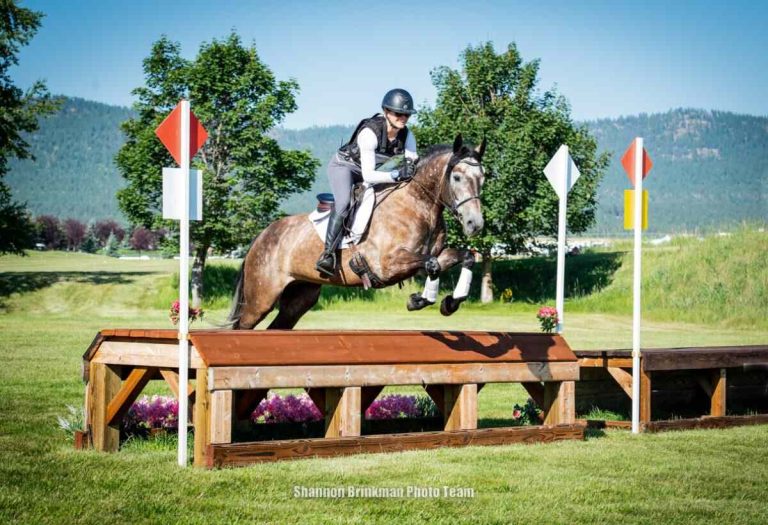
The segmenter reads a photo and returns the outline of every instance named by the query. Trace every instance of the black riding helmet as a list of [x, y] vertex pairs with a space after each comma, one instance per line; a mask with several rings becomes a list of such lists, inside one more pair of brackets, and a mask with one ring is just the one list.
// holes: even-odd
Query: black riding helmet
[[382, 108], [398, 113], [411, 115], [416, 113], [412, 96], [404, 89], [397, 88], [391, 90], [386, 93], [382, 101]]

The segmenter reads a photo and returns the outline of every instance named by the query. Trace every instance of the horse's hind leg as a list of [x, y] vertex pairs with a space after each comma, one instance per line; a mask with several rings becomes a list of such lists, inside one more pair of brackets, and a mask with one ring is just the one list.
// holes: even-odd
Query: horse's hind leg
[[[273, 309], [283, 288], [280, 284], [272, 284], [272, 285], [251, 289], [246, 286], [245, 295], [247, 301], [243, 304], [239, 319], [234, 329], [247, 330], [252, 329], [266, 317]], [[246, 281], [246, 285], [251, 284]]]
[[294, 281], [284, 289], [279, 302], [279, 313], [268, 327], [268, 329], [292, 329], [301, 317], [315, 305], [320, 297], [321, 285], [302, 281]]

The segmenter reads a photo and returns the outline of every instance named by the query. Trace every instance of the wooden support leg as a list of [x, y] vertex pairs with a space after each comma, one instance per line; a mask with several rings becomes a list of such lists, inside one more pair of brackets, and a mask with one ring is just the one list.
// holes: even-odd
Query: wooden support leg
[[544, 399], [544, 385], [540, 382], [522, 382], [521, 384], [525, 389], [538, 407], [543, 407], [545, 402]]
[[543, 407], [544, 413], [544, 425], [574, 424], [575, 419], [575, 381], [564, 381], [562, 382], [548, 382], [544, 384], [544, 403]]
[[362, 387], [361, 394], [361, 409], [364, 415], [365, 412], [380, 394], [384, 388], [383, 386], [373, 386], [371, 387]]
[[321, 414], [325, 414], [325, 388], [304, 388], [304, 389], [318, 409]]
[[652, 372], [641, 370], [640, 371], [640, 410], [639, 419], [640, 425], [651, 422], [651, 410], [652, 386]]
[[335, 437], [360, 436], [361, 432], [361, 387], [346, 387], [342, 388], [326, 388], [325, 399], [325, 437]]
[[253, 390], [247, 390], [237, 391], [235, 394], [235, 411], [237, 420], [248, 420], [253, 412], [262, 400], [265, 399], [268, 393], [268, 389], [257, 389]]
[[424, 388], [426, 392], [433, 401], [441, 414], [444, 414], [445, 407], [444, 400], [444, 385], [425, 385]]
[[233, 390], [218, 390], [211, 393], [210, 404], [210, 443], [217, 444], [231, 443], [232, 439], [233, 413], [234, 409], [233, 394]]
[[477, 384], [467, 384], [463, 385], [444, 385], [444, 408], [443, 412], [446, 431], [455, 430], [472, 430], [477, 429]]
[[610, 374], [618, 385], [625, 393], [631, 400], [632, 397], [632, 374], [624, 369], [617, 367], [606, 367], [607, 372]]
[[713, 416], [726, 416], [726, 393], [727, 389], [726, 376], [726, 369], [712, 370], [712, 387], [710, 415]]
[[[179, 375], [177, 371], [169, 369], [160, 369], [160, 373], [167, 383], [176, 399], [179, 399], [179, 385], [178, 381]], [[188, 405], [190, 414], [193, 414], [195, 399], [195, 388], [191, 383], [188, 387]]]
[[90, 378], [92, 398], [90, 403], [91, 419], [91, 426], [90, 431], [93, 445], [96, 450], [107, 452], [114, 452], [118, 450], [119, 444], [119, 421], [108, 424], [108, 410], [109, 404], [120, 389], [121, 382], [120, 375], [120, 366], [108, 365], [101, 363], [91, 363], [90, 370]]
[[207, 467], [212, 465], [212, 457], [208, 457], [209, 452], [208, 447], [210, 443], [209, 433], [210, 417], [210, 393], [207, 386], [208, 374], [208, 368], [200, 368], [196, 370], [196, 389], [197, 393], [193, 416], [194, 432], [194, 465], [198, 467]]
[[135, 367], [130, 373], [120, 389], [109, 403], [108, 407], [106, 420], [108, 425], [119, 425], [123, 417], [156, 371], [156, 368], [142, 367]]

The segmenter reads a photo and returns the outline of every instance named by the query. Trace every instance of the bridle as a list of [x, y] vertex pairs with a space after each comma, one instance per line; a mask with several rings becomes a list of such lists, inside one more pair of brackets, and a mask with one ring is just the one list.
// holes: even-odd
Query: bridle
[[460, 220], [459, 211], [458, 211], [461, 206], [475, 199], [480, 200], [480, 196], [476, 194], [464, 199], [457, 203], [455, 202], [456, 198], [455, 194], [451, 188], [450, 179], [454, 169], [460, 164], [466, 164], [475, 167], [482, 167], [479, 158], [473, 153], [468, 156], [461, 157], [453, 154], [447, 165], [438, 187], [441, 188], [443, 184], [446, 180], [450, 193], [450, 202], [447, 202], [442, 196], [441, 190], [436, 197], [419, 181], [415, 177], [408, 182], [414, 182], [428, 195], [435, 201], [451, 211], [454, 216]]

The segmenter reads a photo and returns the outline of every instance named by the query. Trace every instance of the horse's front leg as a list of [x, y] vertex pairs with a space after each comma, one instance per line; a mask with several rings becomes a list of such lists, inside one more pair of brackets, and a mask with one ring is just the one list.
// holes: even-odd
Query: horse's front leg
[[458, 250], [451, 248], [446, 248], [439, 253], [437, 261], [444, 272], [459, 263], [461, 263], [462, 267], [459, 279], [452, 294], [446, 296], [441, 302], [440, 311], [444, 316], [449, 316], [457, 311], [461, 303], [465, 301], [468, 297], [472, 278], [472, 268], [475, 262], [475, 256], [470, 250]]
[[421, 294], [415, 293], [411, 295], [407, 306], [408, 310], [419, 310], [436, 302], [439, 286], [439, 274], [460, 263], [462, 264], [462, 271], [458, 282], [452, 294], [445, 297], [441, 303], [441, 314], [448, 316], [455, 312], [459, 306], [468, 296], [472, 275], [471, 269], [475, 262], [473, 253], [469, 251], [461, 251], [451, 248], [440, 249], [439, 254], [430, 256], [425, 260], [424, 269], [428, 272], [424, 290]]

